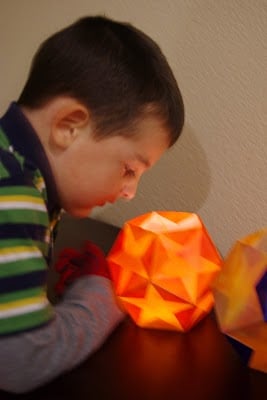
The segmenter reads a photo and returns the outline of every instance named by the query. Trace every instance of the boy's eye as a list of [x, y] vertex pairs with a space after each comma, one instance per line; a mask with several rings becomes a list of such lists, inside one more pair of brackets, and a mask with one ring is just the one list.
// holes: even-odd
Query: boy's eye
[[128, 166], [129, 165], [125, 165], [124, 170], [124, 176], [127, 177], [135, 177], [136, 175], [135, 171]]

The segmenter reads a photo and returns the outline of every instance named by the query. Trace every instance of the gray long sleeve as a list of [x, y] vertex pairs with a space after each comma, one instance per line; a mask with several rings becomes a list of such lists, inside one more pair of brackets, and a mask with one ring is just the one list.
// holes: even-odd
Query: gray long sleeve
[[95, 276], [88, 276], [79, 279], [68, 289], [62, 302], [55, 307], [55, 317], [48, 325], [31, 331], [0, 339], [0, 389], [15, 393], [23, 393], [34, 389], [50, 381], [57, 376], [71, 369], [80, 363], [93, 352], [98, 349], [118, 323], [122, 320], [123, 316], [116, 303], [110, 281], [106, 278]]

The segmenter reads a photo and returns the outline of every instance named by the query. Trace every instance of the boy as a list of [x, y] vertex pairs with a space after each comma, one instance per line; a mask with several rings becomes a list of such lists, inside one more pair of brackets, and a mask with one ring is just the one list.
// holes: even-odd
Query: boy
[[43, 43], [35, 56], [27, 82], [17, 102], [12, 104], [0, 121], [0, 357], [0, 389], [17, 393], [32, 390], [77, 365], [100, 346], [123, 316], [115, 302], [103, 255], [93, 246], [89, 252], [87, 266], [82, 267], [80, 276], [66, 289], [61, 302], [53, 308], [46, 298], [45, 290], [47, 265], [49, 261], [49, 250], [53, 228], [59, 219], [61, 208], [76, 217], [87, 217], [93, 207], [115, 202], [119, 198], [130, 199], [134, 197], [139, 179], [180, 136], [184, 120], [183, 102], [176, 81], [168, 64], [157, 45], [146, 35], [129, 24], [119, 23], [103, 17], [86, 17], [50, 37]]

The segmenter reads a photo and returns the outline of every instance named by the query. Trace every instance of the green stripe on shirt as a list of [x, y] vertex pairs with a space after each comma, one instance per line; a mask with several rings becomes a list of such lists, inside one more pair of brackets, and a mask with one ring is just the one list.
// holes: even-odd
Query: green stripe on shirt
[[37, 311], [12, 317], [4, 318], [0, 320], [0, 334], [9, 334], [13, 333], [27, 329], [27, 330], [32, 328], [37, 327], [49, 321], [53, 316], [53, 312], [52, 307], [49, 305], [45, 308]]
[[35, 197], [41, 199], [40, 192], [34, 187], [27, 186], [21, 185], [15, 185], [17, 186], [12, 186], [0, 187], [0, 195], [26, 195]]
[[0, 250], [9, 247], [25, 246], [30, 246], [30, 247], [34, 246], [38, 247], [41, 251], [45, 250], [45, 249], [47, 245], [46, 243], [41, 242], [28, 238], [30, 239], [23, 239], [18, 238], [14, 239], [0, 239]]
[[0, 304], [8, 303], [8, 302], [20, 300], [38, 296], [44, 292], [44, 288], [42, 287], [37, 287], [35, 288], [27, 289], [14, 292], [0, 295]]
[[2, 278], [10, 276], [10, 277], [36, 271], [46, 270], [46, 263], [44, 259], [42, 258], [34, 258], [32, 259], [27, 259], [25, 264], [25, 260], [21, 260], [0, 265], [0, 278]]
[[35, 210], [24, 209], [22, 210], [18, 209], [13, 209], [8, 212], [8, 210], [0, 210], [0, 223], [13, 223], [38, 224], [46, 226], [48, 225], [48, 217], [46, 212]]
[[0, 177], [1, 179], [6, 178], [8, 178], [10, 175], [9, 171], [7, 170], [3, 164], [3, 163], [0, 162]]
[[1, 127], [0, 128], [0, 144], [1, 148], [8, 150], [8, 149], [10, 145], [10, 143], [7, 137]]

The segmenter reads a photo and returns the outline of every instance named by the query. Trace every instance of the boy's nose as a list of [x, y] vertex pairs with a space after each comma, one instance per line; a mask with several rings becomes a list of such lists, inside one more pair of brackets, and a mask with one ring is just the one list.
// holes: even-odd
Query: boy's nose
[[138, 183], [129, 183], [131, 184], [124, 185], [121, 191], [120, 197], [121, 197], [127, 200], [130, 200], [134, 198], [137, 190]]

